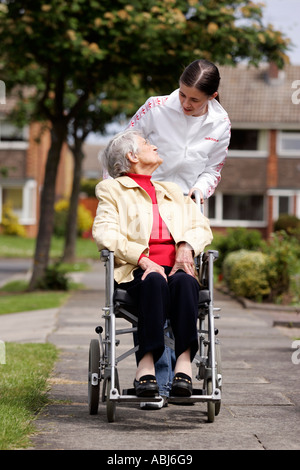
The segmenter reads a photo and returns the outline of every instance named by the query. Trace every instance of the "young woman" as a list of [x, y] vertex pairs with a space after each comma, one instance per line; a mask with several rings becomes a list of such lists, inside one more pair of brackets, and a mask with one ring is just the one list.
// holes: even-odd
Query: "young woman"
[[179, 88], [166, 96], [150, 97], [131, 119], [128, 127], [140, 130], [150, 142], [158, 147], [163, 163], [153, 174], [154, 179], [158, 181], [163, 180], [177, 183], [185, 194], [191, 195], [195, 190], [200, 191], [202, 201], [212, 195], [221, 178], [221, 171], [226, 158], [230, 137], [230, 123], [228, 115], [218, 101], [218, 91], [220, 80], [219, 70], [214, 64], [205, 60], [196, 60], [186, 67], [179, 80]]

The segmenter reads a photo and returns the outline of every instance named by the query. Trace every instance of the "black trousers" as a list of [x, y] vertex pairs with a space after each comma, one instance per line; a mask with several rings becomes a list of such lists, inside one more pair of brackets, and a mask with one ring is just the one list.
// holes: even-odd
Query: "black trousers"
[[[200, 286], [195, 278], [180, 270], [170, 277], [168, 275], [168, 282], [158, 273], [150, 273], [142, 282], [141, 278], [144, 272], [140, 267], [134, 273], [134, 280], [130, 282], [119, 284], [118, 287], [127, 290], [130, 295], [137, 300], [138, 308], [138, 337], [139, 349], [136, 354], [137, 364], [141, 360], [144, 355], [149, 352], [153, 352], [154, 362], [156, 362], [162, 354], [164, 350], [164, 325], [167, 317], [170, 320], [175, 340], [175, 352], [176, 358], [190, 347], [192, 361], [198, 349], [197, 330], [198, 305], [199, 291]], [[165, 271], [167, 275], [171, 272], [171, 267], [165, 267]]]

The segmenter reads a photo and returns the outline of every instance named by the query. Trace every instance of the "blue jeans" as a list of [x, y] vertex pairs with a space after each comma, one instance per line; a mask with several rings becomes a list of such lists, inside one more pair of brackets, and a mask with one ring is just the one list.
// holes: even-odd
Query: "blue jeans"
[[[159, 391], [160, 395], [168, 397], [170, 393], [171, 388], [174, 375], [174, 369], [176, 361], [175, 351], [167, 346], [166, 345], [164, 351], [160, 358], [156, 361], [155, 366], [155, 373], [156, 377], [159, 387]], [[171, 334], [167, 333], [168, 337]]]
[[[159, 392], [161, 396], [169, 397], [170, 392], [174, 375], [174, 371], [176, 360], [175, 351], [169, 347], [165, 345], [164, 351], [160, 358], [156, 361], [155, 366], [155, 374], [159, 388]], [[133, 333], [135, 347], [138, 344], [137, 335], [136, 333]], [[170, 336], [169, 332], [165, 333]]]

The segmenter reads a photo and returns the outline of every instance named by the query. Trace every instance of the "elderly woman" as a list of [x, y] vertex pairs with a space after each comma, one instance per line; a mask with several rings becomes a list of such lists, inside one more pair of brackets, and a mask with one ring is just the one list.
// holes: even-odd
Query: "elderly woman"
[[137, 369], [134, 384], [137, 396], [155, 396], [158, 392], [154, 365], [164, 351], [164, 333], [163, 329], [166, 318], [170, 318], [175, 341], [176, 366], [171, 395], [188, 396], [192, 395], [191, 364], [197, 350], [197, 324], [199, 285], [195, 275], [194, 258], [213, 240], [208, 221], [191, 198], [183, 196], [181, 189], [173, 183], [151, 181], [151, 175], [162, 162], [156, 147], [143, 138], [139, 132], [130, 130], [117, 135], [104, 150], [103, 163], [112, 178], [100, 182], [95, 189], [99, 203], [93, 227], [93, 236], [100, 251], [103, 247], [115, 252], [114, 278], [119, 287], [126, 290], [135, 298], [139, 307]]

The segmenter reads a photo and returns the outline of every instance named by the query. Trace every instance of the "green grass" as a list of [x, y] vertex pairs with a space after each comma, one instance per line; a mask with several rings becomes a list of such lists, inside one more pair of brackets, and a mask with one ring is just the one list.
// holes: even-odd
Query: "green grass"
[[27, 344], [5, 343], [5, 364], [0, 364], [0, 450], [10, 450], [24, 448], [30, 446], [30, 437], [35, 431], [34, 421], [39, 411], [48, 403], [47, 392], [48, 388], [47, 383], [47, 379], [51, 373], [58, 355], [57, 349], [52, 344]]
[[[28, 283], [24, 281], [13, 281], [0, 288], [0, 315], [18, 312], [60, 307], [68, 298], [71, 291], [82, 286], [69, 281], [69, 291], [45, 291], [25, 292], [27, 287]], [[95, 243], [91, 240], [78, 238], [76, 244], [76, 262], [71, 264], [67, 263], [62, 263], [57, 266], [57, 271], [64, 273], [87, 271], [90, 267], [88, 260], [100, 258]], [[35, 239], [23, 238], [14, 236], [0, 235], [0, 258], [18, 257], [21, 258], [31, 258], [34, 256], [35, 244]], [[60, 237], [53, 237], [51, 245], [50, 258], [53, 263], [62, 257], [64, 243], [64, 239]]]
[[17, 291], [19, 295], [3, 293], [1, 290], [0, 297], [0, 315], [33, 310], [38, 310], [42, 309], [55, 308], [63, 304], [67, 300], [70, 295], [70, 292], [60, 291], [46, 291], [30, 292], [20, 293]]
[[[53, 344], [32, 344], [0, 343], [0, 450], [6, 450], [21, 449], [30, 446], [30, 437], [35, 431], [34, 421], [39, 411], [48, 403], [47, 392], [48, 388], [47, 381], [57, 359], [58, 352]], [[32, 310], [58, 307], [68, 299], [73, 289], [80, 287], [70, 281], [70, 291], [44, 291], [26, 292], [28, 281], [21, 280], [9, 282], [0, 289], [0, 315], [10, 313]], [[35, 249], [35, 240], [17, 237], [0, 235], [0, 258], [33, 258]], [[90, 240], [78, 239], [76, 246], [76, 263], [71, 265], [63, 263], [59, 265], [58, 270], [65, 273], [89, 269], [88, 259], [100, 259], [95, 243]], [[62, 238], [53, 237], [51, 245], [50, 258], [53, 263], [62, 256], [64, 242]]]
[[28, 281], [24, 280], [17, 280], [9, 282], [0, 288], [0, 315], [19, 312], [51, 308], [56, 308], [65, 303], [73, 291], [82, 287], [81, 284], [70, 282], [70, 289], [67, 291], [56, 291], [50, 290], [42, 291], [26, 292], [28, 285]]
[[[35, 239], [18, 237], [16, 236], [0, 235], [0, 257], [5, 258], [31, 258], [34, 256], [36, 241]], [[99, 254], [95, 243], [93, 240], [87, 239], [77, 238], [76, 243], [76, 257], [78, 260], [83, 259], [99, 259]], [[50, 257], [53, 259], [57, 259], [62, 256], [64, 247], [64, 237], [58, 237], [52, 236], [51, 242]]]

